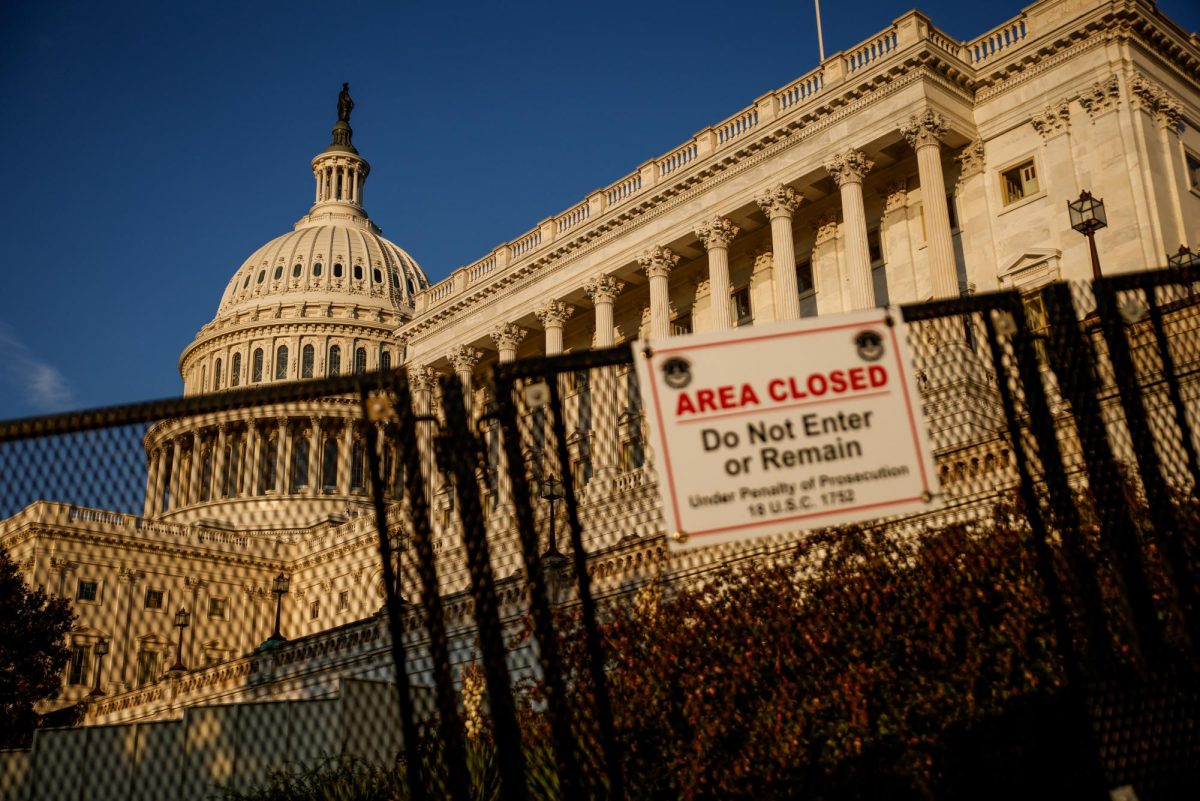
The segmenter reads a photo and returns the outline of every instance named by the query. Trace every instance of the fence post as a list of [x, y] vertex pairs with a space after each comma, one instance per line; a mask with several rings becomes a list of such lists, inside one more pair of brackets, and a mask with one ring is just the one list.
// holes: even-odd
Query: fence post
[[1098, 383], [1094, 375], [1094, 357], [1083, 338], [1071, 298], [1069, 285], [1059, 283], [1042, 290], [1049, 321], [1047, 351], [1059, 383], [1073, 410], [1102, 543], [1112, 543], [1118, 556], [1113, 570], [1132, 615], [1133, 629], [1129, 631], [1131, 657], [1140, 670], [1146, 665], [1142, 639], [1146, 640], [1152, 655], [1160, 654], [1162, 642], [1140, 542], [1135, 533], [1134, 523], [1120, 491], [1121, 479], [1111, 450], [1099, 400]]
[[528, 797], [525, 779], [525, 761], [515, 710], [497, 601], [476, 476], [479, 466], [478, 448], [465, 409], [462, 384], [456, 377], [442, 376], [440, 380], [446, 421], [444, 437], [439, 440], [438, 462], [451, 470], [470, 576], [470, 584], [495, 736], [502, 798], [523, 801]]

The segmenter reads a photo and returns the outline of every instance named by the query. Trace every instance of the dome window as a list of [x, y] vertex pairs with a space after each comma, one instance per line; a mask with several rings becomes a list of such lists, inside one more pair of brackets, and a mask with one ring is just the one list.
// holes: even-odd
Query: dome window
[[366, 367], [367, 357], [365, 348], [360, 347], [355, 350], [354, 363], [354, 373], [359, 374], [366, 372]]
[[264, 281], [266, 272], [265, 269], [259, 271], [256, 281], [256, 284], [260, 284]]
[[383, 276], [381, 270], [378, 268], [373, 268], [373, 279], [376, 284], [380, 284], [383, 283]]
[[296, 263], [293, 268], [292, 274], [294, 278], [299, 278], [302, 273], [302, 266], [300, 263]]
[[389, 351], [385, 349], [381, 349], [380, 356], [380, 370], [386, 371], [391, 369], [391, 355]]
[[335, 263], [333, 266], [333, 277], [337, 278], [341, 278], [343, 275], [343, 265], [340, 263]]
[[415, 294], [413, 282], [411, 278], [407, 278], [406, 281], [408, 293], [411, 296]]
[[282, 345], [277, 349], [275, 369], [275, 380], [284, 380], [287, 378], [288, 358], [288, 346]]
[[320, 277], [322, 273], [323, 264], [319, 262], [313, 263], [312, 273], [314, 277]]
[[241, 353], [236, 353], [232, 356], [230, 372], [230, 387], [237, 387], [240, 383], [241, 361]]
[[248, 272], [243, 283], [242, 288], [244, 290], [248, 288], [251, 278], [251, 274]]
[[363, 276], [363, 270], [361, 264], [355, 264], [353, 267], [353, 276], [355, 280], [362, 280]]
[[283, 265], [279, 265], [275, 268], [273, 279], [277, 281], [281, 279], [283, 272]]
[[310, 344], [303, 346], [302, 353], [301, 378], [313, 378], [314, 374], [314, 367], [315, 351], [313, 345]]
[[327, 371], [327, 376], [337, 376], [340, 372], [340, 347], [337, 345], [332, 345], [329, 349]]
[[256, 348], [253, 354], [252, 371], [252, 381], [256, 383], [263, 381], [264, 354], [262, 348]]
[[400, 285], [399, 274], [395, 272], [391, 272], [391, 283], [394, 288], [399, 289]]
[[221, 358], [216, 358], [213, 376], [213, 390], [221, 390], [222, 374], [222, 362]]

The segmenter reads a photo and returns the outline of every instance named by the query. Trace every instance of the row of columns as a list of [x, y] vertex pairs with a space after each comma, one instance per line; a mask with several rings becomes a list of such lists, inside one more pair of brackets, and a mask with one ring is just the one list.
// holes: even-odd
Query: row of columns
[[[306, 418], [283, 417], [273, 422], [247, 420], [243, 439], [237, 443], [230, 425], [221, 423], [209, 445], [214, 448], [209, 493], [209, 500], [257, 496], [267, 491], [312, 496], [323, 494], [323, 434], [340, 429], [338, 449], [336, 494], [347, 495], [359, 489], [365, 492], [365, 473], [363, 488], [352, 488], [353, 450], [357, 439], [353, 421], [342, 420], [328, 427], [320, 416]], [[200, 502], [203, 495], [203, 455], [204, 441], [199, 431], [178, 436], [150, 451], [143, 516], [150, 517]], [[292, 493], [291, 470], [295, 441], [302, 435], [308, 442], [307, 481], [302, 492]], [[265, 469], [266, 446], [275, 432], [274, 481], [271, 487], [258, 488], [258, 478]], [[230, 443], [238, 450], [236, 471], [227, 463]], [[307, 420], [306, 431], [292, 424], [298, 420]], [[164, 493], [168, 496], [165, 508], [163, 502]], [[188, 439], [192, 445], [185, 449]]]
[[347, 164], [336, 164], [329, 166], [321, 166], [314, 170], [316, 181], [316, 192], [315, 203], [331, 200], [344, 201], [362, 206], [360, 191], [365, 174], [359, 162]]

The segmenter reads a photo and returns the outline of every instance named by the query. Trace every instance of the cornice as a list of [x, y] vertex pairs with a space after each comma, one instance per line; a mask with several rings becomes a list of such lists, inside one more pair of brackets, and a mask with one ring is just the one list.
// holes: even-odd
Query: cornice
[[[395, 322], [384, 322], [339, 317], [315, 318], [272, 318], [266, 321], [250, 321], [227, 329], [223, 328], [196, 338], [185, 349], [180, 358], [181, 369], [187, 366], [203, 348], [204, 355], [210, 352], [209, 348], [224, 347], [230, 344], [250, 343], [255, 338], [241, 336], [249, 332], [265, 337], [306, 335], [347, 336], [346, 331], [355, 332], [387, 341], [391, 340], [397, 326]], [[338, 329], [337, 333], [330, 329]]]

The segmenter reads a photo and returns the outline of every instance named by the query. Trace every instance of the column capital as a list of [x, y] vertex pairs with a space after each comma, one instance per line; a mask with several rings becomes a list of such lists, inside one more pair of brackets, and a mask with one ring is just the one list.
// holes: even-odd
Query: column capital
[[696, 227], [695, 234], [701, 241], [707, 251], [716, 248], [726, 248], [735, 236], [740, 232], [740, 228], [727, 218], [716, 216]]
[[922, 114], [910, 116], [908, 122], [901, 127], [900, 131], [913, 149], [929, 146], [940, 146], [940, 142], [950, 128], [945, 116], [928, 108]]
[[1135, 74], [1129, 84], [1130, 92], [1134, 108], [1146, 111], [1147, 113], [1154, 114], [1163, 97], [1163, 90], [1158, 84], [1139, 74]]
[[473, 370], [480, 360], [482, 353], [468, 346], [458, 346], [450, 351], [447, 355], [447, 357], [456, 372], [467, 372]]
[[666, 278], [681, 259], [667, 246], [655, 246], [638, 257], [639, 262], [649, 278], [660, 277]]
[[977, 138], [968, 144], [955, 158], [961, 165], [959, 180], [961, 181], [980, 173], [984, 170], [986, 162], [984, 144], [982, 140]]
[[[511, 323], [502, 323], [495, 326], [490, 332], [490, 336], [498, 350], [516, 350], [529, 332], [521, 327]], [[461, 367], [455, 361], [455, 370], [473, 369], [478, 360], [478, 355], [467, 367]], [[450, 360], [454, 362], [453, 355]]]
[[881, 194], [884, 199], [884, 208], [885, 214], [904, 208], [907, 203], [907, 188], [904, 181], [896, 181], [889, 184], [884, 192]]
[[765, 215], [770, 219], [782, 217], [790, 218], [804, 198], [802, 194], [797, 192], [791, 187], [781, 183], [764, 191], [756, 197], [756, 202]]
[[436, 370], [429, 366], [414, 366], [407, 369], [408, 382], [414, 392], [430, 392], [436, 384], [438, 374]]
[[1103, 81], [1095, 82], [1090, 89], [1084, 91], [1079, 98], [1080, 104], [1088, 114], [1094, 122], [1097, 117], [1107, 112], [1115, 110], [1120, 106], [1120, 83], [1117, 75], [1113, 75]]
[[607, 303], [611, 304], [625, 287], [625, 283], [609, 275], [600, 275], [590, 279], [583, 284], [583, 289], [593, 304]]
[[144, 578], [145, 574], [143, 571], [137, 570], [123, 566], [119, 568], [118, 577], [120, 582], [130, 584], [134, 584]]
[[825, 168], [839, 187], [852, 183], [861, 183], [875, 163], [860, 150], [850, 149], [842, 153], [835, 155], [824, 164]]
[[562, 327], [575, 311], [574, 307], [561, 301], [551, 300], [534, 310], [534, 314], [544, 327]]
[[1069, 132], [1070, 122], [1070, 116], [1069, 101], [1063, 100], [1056, 104], [1047, 105], [1043, 113], [1031, 117], [1031, 124], [1045, 142], [1056, 136]]
[[1156, 109], [1156, 118], [1159, 126], [1177, 135], [1181, 135], [1184, 128], [1183, 112], [1181, 103], [1164, 92]]
[[194, 591], [200, 590], [207, 586], [207, 582], [202, 579], [189, 577], [185, 577], [185, 585], [190, 589]]

